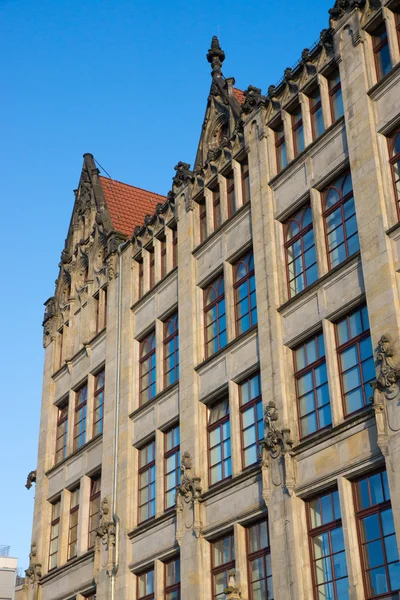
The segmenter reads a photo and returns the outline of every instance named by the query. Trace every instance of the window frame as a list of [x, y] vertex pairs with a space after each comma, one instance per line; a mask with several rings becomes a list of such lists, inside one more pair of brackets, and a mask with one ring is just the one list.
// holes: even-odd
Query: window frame
[[[225, 283], [224, 273], [217, 276], [203, 288], [203, 306], [204, 328], [205, 358], [207, 358], [214, 355], [225, 347], [228, 342], [227, 337], [226, 310]], [[207, 331], [209, 327], [207, 325], [207, 313], [216, 306], [217, 315], [216, 319], [212, 323], [217, 323], [217, 335], [207, 340]], [[223, 286], [223, 292], [219, 294], [216, 298], [207, 304], [206, 302], [208, 291], [212, 288], [217, 292], [220, 288], [221, 282]], [[213, 352], [209, 353], [208, 349], [208, 345], [212, 340], [217, 340], [217, 349]], [[220, 329], [220, 321], [225, 315], [225, 329]], [[221, 336], [225, 331], [226, 343], [222, 346], [220, 340]], [[223, 301], [223, 308], [224, 312], [220, 314], [218, 306]]]
[[[249, 600], [253, 600], [253, 593], [251, 584], [254, 582], [251, 579], [251, 561], [263, 558], [264, 560], [264, 577], [262, 578], [265, 582], [266, 595], [265, 600], [268, 600], [267, 571], [267, 555], [271, 556], [270, 537], [268, 516], [264, 517], [246, 526], [245, 538], [246, 540], [246, 560], [248, 584], [248, 594]], [[266, 524], [268, 535], [268, 546], [252, 552], [250, 552], [250, 528], [260, 525], [265, 522]], [[256, 580], [261, 582], [261, 579]]]
[[[389, 161], [391, 173], [394, 194], [396, 206], [396, 212], [399, 221], [400, 219], [400, 168], [399, 171], [399, 175], [397, 181], [394, 169], [394, 166], [397, 162], [400, 166], [400, 151], [392, 157], [397, 137], [400, 136], [400, 128], [398, 128], [387, 138], [389, 157]], [[399, 36], [400, 34], [400, 18], [399, 20]], [[399, 187], [399, 192], [396, 186], [396, 182]]]
[[[88, 383], [86, 379], [86, 382], [79, 387], [75, 392], [74, 422], [73, 441], [73, 447], [74, 451], [81, 449], [85, 445], [87, 441], [87, 413], [88, 391]], [[80, 423], [84, 423], [84, 430], [76, 436], [77, 427]], [[83, 401], [78, 402], [81, 392], [86, 388], [86, 393]], [[83, 418], [78, 421], [77, 416], [81, 410], [84, 410]], [[79, 446], [77, 441], [82, 435], [84, 440]]]
[[[142, 406], [149, 402], [157, 395], [156, 374], [157, 365], [156, 342], [156, 331], [154, 329], [146, 335], [140, 342], [139, 347], [140, 348], [139, 355], [139, 406]], [[142, 383], [145, 376], [149, 377], [150, 384], [145, 388], [142, 387]], [[154, 395], [150, 390], [149, 397], [144, 401], [144, 393], [151, 389], [154, 384]], [[147, 342], [150, 346], [150, 350], [143, 356], [142, 355], [144, 346]], [[147, 374], [143, 374], [143, 365], [147, 363], [148, 368]], [[152, 358], [154, 355], [154, 366], [152, 366]], [[152, 378], [154, 375], [154, 381]]]
[[[314, 224], [312, 211], [310, 202], [301, 207], [284, 222], [284, 240], [285, 258], [286, 276], [288, 299], [293, 298], [308, 287], [317, 281], [319, 277], [318, 264], [315, 239]], [[302, 290], [291, 292], [291, 283], [296, 281], [299, 276], [296, 276], [290, 279], [289, 265], [295, 262], [295, 258], [290, 264], [289, 259], [289, 248], [300, 240], [301, 250], [302, 268], [301, 275], [304, 286]], [[297, 234], [287, 240], [290, 226], [294, 220], [298, 222], [296, 218], [301, 214], [301, 223], [302, 223], [308, 209], [310, 209], [311, 217], [311, 221], [308, 225], [300, 227]], [[315, 262], [308, 267], [306, 267], [305, 260], [305, 253], [311, 249], [314, 246]], [[315, 243], [304, 251], [304, 236], [312, 230]], [[308, 283], [307, 278], [307, 271], [314, 265], [316, 265], [317, 277], [315, 280]]]
[[[54, 540], [59, 540], [60, 536], [61, 514], [61, 496], [51, 503], [52, 507], [52, 511], [50, 527], [50, 540], [49, 544], [48, 567], [49, 572], [57, 568], [57, 557], [59, 548], [58, 541], [57, 542], [57, 551], [52, 553], [52, 543]], [[53, 533], [53, 527], [58, 525], [57, 536], [52, 537]], [[58, 506], [58, 516], [54, 518], [54, 510], [55, 506]], [[55, 565], [51, 566], [53, 556], [55, 556]]]
[[[163, 369], [164, 387], [168, 387], [169, 385], [173, 385], [179, 381], [179, 328], [178, 311], [174, 311], [163, 323]], [[167, 360], [170, 356], [174, 356], [174, 365], [172, 369], [167, 370], [168, 365]], [[171, 354], [167, 355], [167, 350], [168, 344], [174, 340], [174, 348]], [[167, 335], [167, 329], [170, 322], [174, 325], [175, 329], [171, 334]], [[167, 382], [167, 377], [172, 371], [174, 375], [174, 380], [170, 383]], [[176, 317], [176, 324], [172, 321]]]
[[[236, 260], [233, 266], [234, 277], [233, 278], [234, 302], [235, 328], [236, 336], [246, 332], [258, 323], [258, 319], [256, 293], [256, 287], [254, 261], [254, 256], [253, 247], [241, 255], [239, 259]], [[246, 283], [247, 291], [246, 297], [248, 304], [248, 312], [242, 314], [239, 319], [238, 305], [245, 299], [238, 297], [239, 293], [238, 290]], [[246, 316], [248, 314], [249, 322], [249, 327], [241, 332], [239, 330], [239, 324]], [[237, 280], [237, 273], [241, 263], [245, 265], [247, 272], [243, 277]], [[255, 298], [255, 319], [253, 316], [253, 309], [251, 307], [251, 298], [252, 294]], [[251, 282], [253, 278], [254, 284], [254, 291], [251, 290]], [[253, 262], [253, 268], [250, 269], [251, 262]], [[247, 266], [246, 259], [248, 259], [248, 264]]]
[[[167, 506], [167, 494], [174, 488], [167, 489], [167, 477], [172, 471], [167, 471], [167, 459], [176, 454], [175, 467], [174, 471], [178, 471], [178, 475], [177, 479], [179, 484], [180, 464], [180, 428], [179, 423], [167, 430], [164, 434], [164, 511], [173, 510], [175, 506], [174, 502], [171, 506]], [[168, 434], [175, 431], [173, 430], [178, 429], [178, 442], [179, 443], [167, 450]]]
[[[139, 454], [138, 461], [138, 525], [155, 519], [156, 513], [156, 450], [155, 440], [153, 439], [138, 449]], [[154, 499], [150, 498], [144, 503], [140, 505], [140, 491], [146, 488], [149, 488], [153, 482], [155, 492]], [[141, 475], [147, 471], [150, 471], [154, 466], [154, 481], [150, 481], [141, 488]], [[141, 521], [140, 511], [141, 507], [147, 505], [149, 514], [150, 513], [151, 500], [154, 500], [154, 514]], [[141, 462], [141, 453], [146, 447], [146, 455], [148, 455], [148, 448], [152, 445], [153, 458], [152, 460], [142, 465]]]
[[140, 256], [136, 261], [138, 265], [138, 299], [141, 299], [144, 295], [144, 259], [142, 255], [140, 255]]
[[[232, 531], [231, 533], [227, 533], [211, 541], [211, 584], [212, 600], [216, 600], [215, 576], [223, 572], [227, 572], [227, 584], [229, 580], [229, 571], [235, 568], [235, 553], [234, 534]], [[215, 566], [214, 551], [215, 544], [229, 537], [230, 539], [230, 556], [231, 560], [226, 563], [222, 563], [221, 565]]]
[[164, 235], [159, 238], [160, 246], [160, 263], [161, 279], [163, 279], [167, 274], [167, 243], [166, 236]]
[[[181, 596], [181, 587], [180, 582], [181, 584], [180, 569], [180, 556], [175, 556], [169, 560], [164, 563], [164, 600], [167, 600], [167, 595], [173, 592], [177, 592], [177, 596], [178, 596], [177, 600], [180, 600]], [[179, 562], [179, 581], [173, 584], [167, 585], [167, 566], [174, 562]]]
[[204, 192], [201, 192], [195, 201], [197, 205], [199, 224], [199, 235], [200, 243], [202, 243], [206, 240], [208, 236], [207, 219], [207, 207], [206, 198]]
[[[224, 462], [228, 457], [230, 460], [230, 470], [232, 471], [232, 449], [230, 456], [225, 457], [223, 447], [224, 440], [222, 436], [223, 426], [225, 423], [229, 423], [229, 434], [230, 448], [232, 439], [231, 435], [230, 410], [229, 396], [227, 395], [215, 402], [208, 407], [207, 424], [207, 447], [208, 469], [208, 482], [209, 488], [213, 487], [224, 481], [232, 479], [232, 472], [230, 475], [226, 475]], [[211, 484], [211, 470], [213, 465], [211, 465], [211, 452], [216, 446], [221, 446], [221, 462], [220, 460], [222, 474], [222, 478]], [[216, 421], [210, 424], [210, 419], [212, 414], [212, 410], [219, 404], [222, 404], [225, 400], [227, 403], [227, 413]], [[210, 433], [217, 429], [221, 430], [221, 441], [217, 444], [211, 447], [210, 442]]]
[[156, 281], [155, 282], [156, 277], [155, 268], [155, 250], [154, 246], [152, 246], [146, 249], [149, 255], [149, 290], [153, 289], [155, 285]]
[[225, 175], [226, 186], [227, 202], [228, 214], [228, 218], [232, 217], [237, 211], [237, 202], [235, 185], [234, 168], [232, 167]]
[[[342, 90], [340, 74], [339, 68], [337, 67], [329, 74], [328, 79], [328, 89], [332, 124], [336, 123], [343, 115], [336, 117], [335, 113], [336, 111], [335, 107], [336, 95], [340, 89], [342, 97]], [[331, 87], [331, 81], [333, 80], [333, 76], [337, 73], [339, 81], [335, 85]], [[343, 104], [343, 96], [342, 98], [342, 106]], [[344, 115], [344, 109], [343, 112]]]
[[[57, 465], [64, 460], [67, 456], [68, 432], [69, 403], [69, 399], [66, 398], [56, 407], [58, 411], [56, 429], [56, 437], [55, 460], [55, 465]], [[58, 434], [60, 426], [64, 425], [66, 422], [65, 429], [60, 437]], [[63, 445], [61, 448], [58, 448], [58, 441], [62, 438], [64, 438]], [[58, 455], [61, 449], [62, 451], [63, 457], [58, 460]], [[63, 416], [61, 416], [63, 409], [67, 409]]]
[[[302, 107], [300, 101], [290, 110], [291, 121], [291, 125], [293, 145], [294, 158], [296, 158], [305, 150], [304, 127], [303, 116], [303, 112]], [[297, 133], [299, 129], [302, 129], [303, 148], [300, 150], [298, 147], [298, 143], [297, 139], [301, 134]], [[295, 111], [299, 110], [300, 114], [300, 118], [296, 121], [295, 120], [296, 116]]]
[[173, 227], [175, 228], [171, 228], [172, 232], [172, 267], [174, 268], [177, 266], [178, 262], [178, 246], [177, 248], [178, 242], [178, 237], [177, 226]]
[[[88, 539], [88, 549], [92, 549], [95, 545], [96, 539], [96, 532], [98, 528], [100, 523], [101, 512], [100, 505], [100, 501], [98, 504], [98, 510], [95, 512], [91, 512], [95, 501], [100, 500], [101, 494], [101, 473], [96, 475], [91, 477], [91, 485], [89, 501], [89, 516]], [[99, 482], [99, 488], [97, 492], [93, 492], [94, 487], [97, 482]], [[96, 516], [98, 522], [95, 528], [91, 525], [93, 525], [92, 520], [94, 520]], [[95, 532], [93, 544], [91, 542], [91, 535]]]
[[[249, 203], [251, 199], [250, 180], [249, 165], [247, 155], [240, 163], [241, 174], [242, 190], [242, 204], [245, 205]], [[247, 194], [246, 192], [247, 189]]]
[[[278, 174], [286, 167], [288, 163], [287, 154], [287, 148], [286, 143], [284, 123], [281, 117], [280, 120], [273, 126], [271, 128], [274, 133], [274, 143], [276, 160], [277, 174]], [[283, 166], [283, 162], [281, 159], [281, 152], [280, 147], [284, 145], [285, 162], [287, 163]], [[280, 134], [282, 130], [282, 134]]]
[[[154, 600], [155, 596], [153, 595], [155, 594], [154, 589], [155, 589], [154, 582], [154, 578], [155, 572], [154, 567], [151, 567], [139, 573], [138, 572], [136, 576], [137, 584], [137, 600]], [[146, 575], [151, 572], [153, 573], [153, 590], [154, 591], [149, 594], [145, 594], [144, 596], [139, 596], [140, 590], [139, 591], [140, 578], [141, 576]]]
[[[68, 537], [67, 560], [72, 560], [78, 556], [78, 537], [79, 517], [80, 495], [80, 486], [76, 486], [75, 488], [70, 491], [70, 501], [69, 518]], [[76, 529], [76, 537], [75, 542], [72, 542], [76, 544], [76, 549], [75, 554], [71, 556], [71, 530]], [[76, 491], [78, 495], [77, 504], [72, 507], [73, 495]], [[77, 512], [77, 520], [76, 524], [71, 526], [71, 522], [72, 516]]]
[[[310, 118], [311, 122], [312, 138], [313, 141], [317, 140], [320, 136], [324, 133], [325, 129], [324, 117], [322, 107], [322, 100], [321, 89], [318, 83], [311, 91], [308, 97], [309, 102]], [[317, 124], [315, 115], [317, 114], [320, 109], [321, 113], [323, 130], [319, 133], [317, 132], [316, 127]], [[311, 95], [317, 90], [319, 95], [319, 99], [314, 106], [313, 104], [313, 99]]]
[[218, 182], [213, 188], [210, 188], [212, 192], [213, 208], [213, 225], [214, 231], [219, 229], [223, 223], [222, 213], [220, 186]]
[[[375, 67], [377, 82], [380, 82], [386, 74], [383, 73], [381, 61], [380, 54], [386, 46], [388, 51], [391, 67], [393, 69], [392, 59], [390, 51], [388, 36], [386, 25], [384, 21], [380, 22], [371, 33], [373, 50]], [[385, 38], [382, 40], [378, 40], [378, 36], [377, 33], [380, 29], [384, 29], [385, 33]]]
[[[258, 446], [264, 437], [263, 435], [258, 441], [258, 424], [260, 421], [257, 417], [257, 406], [260, 402], [262, 408], [262, 399], [261, 378], [260, 371], [257, 371], [239, 383], [239, 404], [240, 422], [241, 444], [241, 455], [242, 469], [243, 471], [253, 467], [258, 464], [258, 460], [255, 461], [245, 466], [245, 460], [244, 453], [246, 449], [251, 447], [252, 444], [245, 448], [244, 443], [244, 434], [245, 430], [243, 422], [243, 413], [253, 407], [254, 424], [256, 431], [256, 446]], [[242, 403], [243, 395], [242, 386], [249, 385], [250, 381], [256, 377], [258, 378], [259, 395], [249, 399], [246, 403]], [[263, 409], [262, 411], [261, 423], [264, 423]], [[248, 394], [250, 397], [250, 389]]]
[[[95, 376], [94, 387], [93, 417], [93, 436], [98, 435], [103, 433], [104, 419], [104, 406], [105, 384], [105, 368], [104, 368], [97, 372]], [[101, 418], [96, 421], [95, 419], [96, 413], [102, 408], [102, 414]], [[103, 375], [103, 386], [97, 389], [97, 383], [101, 377]], [[101, 422], [101, 430], [96, 432], [96, 425]], [[102, 399], [98, 406], [96, 406], [97, 397], [101, 397]]]

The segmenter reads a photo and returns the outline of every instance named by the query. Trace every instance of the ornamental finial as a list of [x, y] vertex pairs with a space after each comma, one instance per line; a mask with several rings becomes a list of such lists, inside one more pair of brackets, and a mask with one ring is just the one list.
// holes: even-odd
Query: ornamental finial
[[221, 68], [222, 64], [225, 59], [225, 52], [221, 49], [219, 41], [217, 36], [213, 36], [211, 44], [211, 47], [208, 52], [206, 56], [208, 61], [212, 66], [212, 74], [213, 76], [221, 73]]

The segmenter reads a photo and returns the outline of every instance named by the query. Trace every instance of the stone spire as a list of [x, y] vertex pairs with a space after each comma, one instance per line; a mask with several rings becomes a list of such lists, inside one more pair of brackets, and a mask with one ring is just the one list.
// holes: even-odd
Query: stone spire
[[206, 56], [208, 61], [212, 66], [212, 76], [221, 75], [221, 68], [222, 64], [225, 59], [225, 52], [221, 49], [219, 41], [217, 36], [213, 36], [211, 44], [211, 47], [208, 52]]

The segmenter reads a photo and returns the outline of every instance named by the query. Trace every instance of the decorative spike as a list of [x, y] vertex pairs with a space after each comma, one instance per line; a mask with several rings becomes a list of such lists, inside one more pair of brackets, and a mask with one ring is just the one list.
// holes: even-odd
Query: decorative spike
[[217, 36], [213, 36], [211, 44], [211, 47], [208, 52], [206, 56], [208, 61], [212, 66], [212, 75], [221, 75], [221, 68], [222, 64], [225, 59], [225, 52], [221, 49], [219, 41]]

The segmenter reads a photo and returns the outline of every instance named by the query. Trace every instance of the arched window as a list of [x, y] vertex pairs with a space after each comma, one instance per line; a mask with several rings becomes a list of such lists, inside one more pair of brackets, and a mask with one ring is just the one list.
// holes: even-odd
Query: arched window
[[234, 284], [236, 319], [236, 331], [237, 335], [241, 334], [257, 323], [256, 291], [254, 269], [254, 261], [253, 252], [249, 251], [234, 264]]
[[204, 291], [204, 305], [205, 327], [205, 334], [206, 356], [211, 355], [225, 346], [227, 342], [226, 331], [225, 297], [224, 292], [224, 280], [222, 274], [212, 282]]
[[317, 280], [318, 276], [313, 226], [311, 209], [309, 205], [300, 210], [285, 223], [285, 243], [287, 276], [289, 297], [292, 297]]
[[390, 161], [393, 183], [396, 202], [396, 206], [399, 220], [400, 218], [400, 130], [398, 130], [389, 138], [389, 143]]
[[147, 336], [147, 337], [143, 339], [140, 345], [140, 403], [142, 404], [152, 399], [156, 394], [156, 342], [155, 333], [154, 331]]

